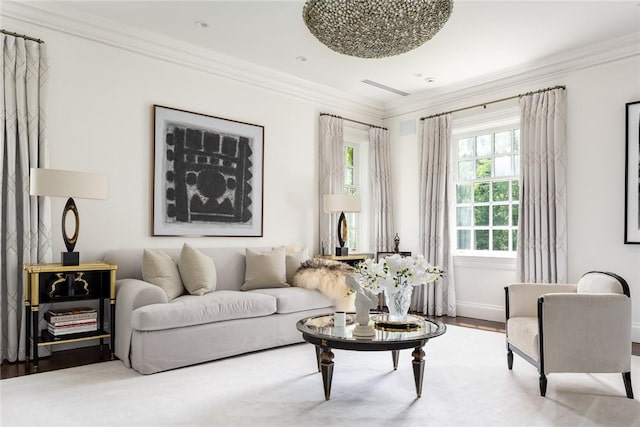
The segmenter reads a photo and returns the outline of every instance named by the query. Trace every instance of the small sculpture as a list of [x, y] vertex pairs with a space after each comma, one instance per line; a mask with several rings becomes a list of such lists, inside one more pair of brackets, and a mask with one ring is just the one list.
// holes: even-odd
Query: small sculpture
[[399, 253], [399, 247], [400, 239], [398, 234], [397, 232], [394, 238], [394, 253]]
[[364, 337], [371, 337], [375, 335], [375, 330], [370, 324], [370, 319], [369, 315], [370, 309], [376, 307], [378, 304], [378, 296], [371, 291], [362, 287], [352, 275], [347, 275], [345, 281], [348, 288], [356, 293], [355, 301], [356, 315], [356, 326], [353, 332], [353, 336]]

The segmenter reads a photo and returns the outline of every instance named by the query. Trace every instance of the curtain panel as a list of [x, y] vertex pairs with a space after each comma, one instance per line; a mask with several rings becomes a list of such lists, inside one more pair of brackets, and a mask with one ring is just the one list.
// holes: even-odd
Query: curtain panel
[[544, 92], [523, 96], [520, 101], [521, 113], [521, 157], [519, 233], [517, 249], [517, 280], [521, 282], [542, 283], [567, 283], [567, 151], [566, 128], [566, 89], [554, 89]]
[[393, 220], [391, 190], [390, 137], [388, 129], [374, 128], [369, 128], [370, 172], [371, 186], [370, 190], [371, 206], [372, 242], [376, 252], [381, 252], [390, 251], [393, 247]]
[[319, 150], [319, 210], [320, 244], [326, 254], [333, 254], [334, 248], [339, 246], [337, 232], [339, 214], [333, 213], [325, 213], [323, 207], [323, 196], [327, 194], [342, 194], [344, 188], [343, 119], [322, 114], [319, 121]]
[[46, 135], [47, 122], [46, 109], [49, 69], [45, 44], [2, 34], [2, 54], [0, 58], [2, 68], [0, 115], [3, 121], [3, 131], [0, 135], [0, 173], [2, 217], [0, 224], [1, 249], [0, 254], [0, 322], [1, 329], [0, 348], [1, 360], [15, 361], [25, 359], [25, 326], [23, 290], [24, 282], [23, 263], [50, 262], [52, 257], [50, 225], [51, 220], [49, 199], [29, 196], [29, 171], [31, 167], [48, 167], [48, 153]]
[[443, 316], [456, 316], [456, 306], [453, 261], [450, 245], [449, 200], [455, 193], [449, 165], [451, 160], [451, 113], [422, 121], [419, 131], [418, 147], [419, 169], [419, 248], [429, 263], [442, 267], [445, 271], [445, 277], [433, 283], [415, 288], [412, 298], [412, 309], [428, 315]]

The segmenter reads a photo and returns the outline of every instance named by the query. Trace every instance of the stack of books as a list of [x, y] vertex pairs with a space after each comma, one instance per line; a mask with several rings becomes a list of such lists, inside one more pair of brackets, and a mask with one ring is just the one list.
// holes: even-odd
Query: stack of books
[[48, 332], [54, 336], [59, 336], [76, 333], [97, 331], [97, 310], [92, 308], [84, 307], [79, 308], [50, 310], [46, 312], [44, 317], [48, 324]]

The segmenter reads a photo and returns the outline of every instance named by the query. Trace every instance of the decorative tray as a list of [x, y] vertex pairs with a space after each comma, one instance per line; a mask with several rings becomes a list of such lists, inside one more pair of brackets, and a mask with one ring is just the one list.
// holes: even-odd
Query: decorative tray
[[421, 328], [422, 326], [419, 318], [409, 315], [405, 321], [396, 321], [388, 319], [388, 315], [383, 314], [381, 315], [373, 315], [372, 318], [375, 328], [380, 330], [392, 332], [402, 332], [415, 331]]

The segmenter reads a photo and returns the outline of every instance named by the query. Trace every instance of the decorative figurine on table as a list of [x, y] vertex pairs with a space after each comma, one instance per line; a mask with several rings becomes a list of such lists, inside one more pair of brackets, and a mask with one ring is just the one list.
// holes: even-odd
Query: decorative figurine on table
[[398, 234], [397, 232], [394, 238], [394, 253], [399, 253], [399, 249], [400, 239]]
[[378, 295], [367, 289], [362, 287], [353, 276], [349, 275], [346, 278], [346, 286], [352, 291], [356, 293], [355, 301], [356, 315], [356, 327], [354, 328], [353, 335], [357, 337], [370, 337], [375, 336], [375, 329], [371, 326], [369, 314], [370, 310], [378, 305]]

